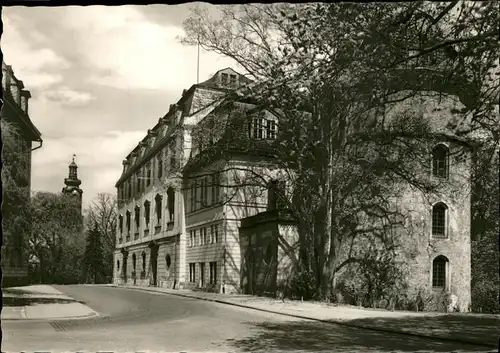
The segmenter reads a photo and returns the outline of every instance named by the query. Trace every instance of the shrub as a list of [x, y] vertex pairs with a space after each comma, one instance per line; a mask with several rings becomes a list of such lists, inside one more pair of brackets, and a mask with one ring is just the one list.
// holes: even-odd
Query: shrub
[[313, 271], [309, 270], [299, 270], [294, 273], [290, 282], [289, 291], [292, 297], [298, 298], [302, 298], [305, 300], [309, 300], [315, 297], [316, 291], [316, 279]]

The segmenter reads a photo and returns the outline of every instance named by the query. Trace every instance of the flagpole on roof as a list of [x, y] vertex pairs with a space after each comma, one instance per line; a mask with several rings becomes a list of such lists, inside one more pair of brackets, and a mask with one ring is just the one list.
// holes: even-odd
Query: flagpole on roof
[[[199, 84], [199, 75], [200, 57], [200, 36], [198, 31], [198, 38], [197, 36], [198, 41], [197, 46], [197, 84]], [[199, 31], [201, 27], [201, 19], [198, 21], [200, 22], [200, 26], [198, 30]]]

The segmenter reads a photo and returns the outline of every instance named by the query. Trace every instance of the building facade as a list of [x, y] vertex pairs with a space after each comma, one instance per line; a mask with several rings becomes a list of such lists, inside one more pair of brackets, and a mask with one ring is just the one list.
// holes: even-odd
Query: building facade
[[[191, 131], [198, 121], [215, 108], [219, 99], [249, 80], [230, 69], [219, 70], [212, 78], [184, 91], [179, 101], [171, 105], [169, 110], [147, 134], [126, 158], [123, 162], [123, 172], [117, 183], [119, 216], [117, 234], [117, 244], [114, 256], [114, 283], [123, 283], [147, 286], [148, 285], [178, 288], [190, 286], [190, 268], [186, 263], [188, 234], [186, 220], [186, 204], [182, 171], [191, 154]], [[220, 279], [220, 271], [211, 265], [213, 276]]]
[[[3, 227], [2, 262], [3, 286], [22, 284], [27, 281], [28, 258], [26, 251], [28, 239], [31, 232], [31, 225], [29, 221], [29, 214], [25, 214], [30, 201], [31, 189], [31, 156], [33, 151], [41, 147], [43, 142], [40, 131], [34, 126], [30, 118], [28, 108], [28, 102], [31, 97], [30, 92], [25, 89], [23, 82], [16, 78], [11, 66], [2, 62], [2, 79], [3, 103], [1, 112], [3, 149], [2, 160], [2, 173], [3, 199], [2, 207]], [[34, 146], [33, 142], [39, 143]]]
[[[202, 84], [192, 86], [158, 123], [123, 162], [124, 170], [118, 183], [119, 217], [115, 257], [114, 282], [148, 286], [164, 286], [172, 288], [196, 288], [217, 292], [277, 293], [291, 270], [290, 251], [297, 248], [297, 237], [291, 218], [276, 210], [274, 189], [283, 177], [274, 162], [274, 144], [278, 135], [279, 113], [262, 108], [256, 103], [230, 92], [245, 78], [226, 68]], [[407, 228], [411, 228], [408, 252], [413, 254], [407, 260], [413, 269], [408, 280], [413, 287], [451, 293], [461, 311], [467, 311], [470, 300], [470, 156], [467, 145], [451, 140], [445, 140], [434, 146], [428, 146], [431, 159], [427, 177], [440, 181], [441, 186], [435, 193], [427, 195], [405, 186], [393, 203], [407, 218]], [[446, 107], [441, 103], [406, 102], [421, 107], [422, 118], [433, 120], [435, 104], [451, 112], [454, 106]], [[437, 125], [444, 123], [441, 114]]]

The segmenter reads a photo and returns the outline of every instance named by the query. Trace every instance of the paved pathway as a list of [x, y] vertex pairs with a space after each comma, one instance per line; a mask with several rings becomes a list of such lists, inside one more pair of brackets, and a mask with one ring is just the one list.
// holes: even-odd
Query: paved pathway
[[352, 352], [476, 352], [493, 351], [486, 347], [392, 333], [381, 332], [303, 319], [226, 304], [171, 295], [166, 293], [99, 286], [55, 286], [67, 295], [81, 301], [102, 315], [94, 318], [77, 320], [13, 320], [2, 322], [2, 352], [9, 352], [108, 352], [296, 352], [335, 352], [339, 353]]
[[93, 317], [99, 314], [83, 303], [78, 302], [74, 299], [51, 286], [47, 285], [31, 285], [33, 286], [14, 287], [2, 289], [5, 300], [14, 299], [29, 302], [27, 305], [13, 306], [3, 306], [1, 314], [1, 320], [35, 320], [58, 319], [75, 319]]
[[451, 314], [428, 312], [388, 311], [377, 309], [368, 309], [349, 306], [334, 306], [329, 304], [294, 301], [283, 301], [270, 298], [245, 295], [211, 293], [186, 290], [175, 290], [164, 288], [128, 286], [125, 288], [153, 291], [212, 301], [250, 308], [275, 313], [279, 313], [299, 318], [310, 319], [381, 331], [402, 333], [410, 335], [436, 338], [451, 341], [483, 345], [497, 349], [500, 335], [500, 315], [470, 314], [455, 313]]

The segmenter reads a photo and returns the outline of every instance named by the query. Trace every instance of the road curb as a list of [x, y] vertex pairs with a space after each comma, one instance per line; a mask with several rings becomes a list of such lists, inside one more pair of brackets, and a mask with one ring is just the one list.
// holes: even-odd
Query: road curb
[[82, 316], [60, 317], [35, 318], [30, 318], [26, 317], [26, 314], [25, 310], [23, 310], [23, 314], [26, 318], [10, 318], [6, 319], [2, 318], [1, 321], [6, 321], [4, 322], [13, 321], [42, 321], [40, 322], [47, 321], [62, 321], [79, 320], [92, 318], [96, 317], [100, 317], [103, 315], [101, 315], [97, 312], [93, 310], [92, 309], [93, 313], [88, 315]]
[[112, 287], [152, 292], [183, 297], [193, 299], [208, 301], [250, 309], [275, 314], [302, 319], [316, 321], [329, 324], [336, 324], [350, 327], [370, 330], [378, 332], [393, 333], [412, 336], [416, 337], [436, 339], [444, 341], [491, 348], [494, 349], [498, 348], [495, 344], [491, 344], [473, 340], [457, 338], [452, 338], [433, 335], [428, 335], [399, 330], [395, 330], [388, 328], [381, 328], [363, 325], [355, 324], [345, 321], [332, 319], [328, 320], [321, 319], [300, 315], [281, 312], [268, 309], [259, 308], [248, 305], [235, 303], [219, 299], [205, 298], [192, 295], [180, 293], [165, 292], [147, 288], [148, 287], [128, 287], [113, 285]]

